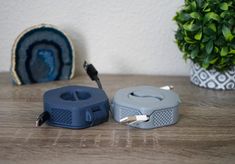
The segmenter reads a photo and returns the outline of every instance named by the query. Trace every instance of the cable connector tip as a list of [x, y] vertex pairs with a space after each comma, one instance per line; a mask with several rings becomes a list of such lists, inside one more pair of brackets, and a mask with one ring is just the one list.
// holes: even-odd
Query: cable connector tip
[[39, 127], [39, 121], [37, 119], [35, 126], [38, 127]]
[[83, 66], [84, 69], [87, 70], [88, 65], [87, 61], [84, 61]]
[[36, 125], [35, 123], [36, 127], [42, 126], [41, 125], [48, 120], [50, 116], [48, 112], [45, 111], [39, 115], [36, 121]]
[[174, 88], [174, 86], [172, 85], [168, 85], [170, 86], [166, 86], [160, 87], [160, 89], [169, 90], [173, 90]]
[[87, 61], [84, 61], [84, 62], [83, 66], [86, 72], [92, 81], [96, 81], [97, 84], [100, 89], [102, 89], [102, 86], [98, 76], [98, 72], [95, 67], [91, 64], [87, 63]]

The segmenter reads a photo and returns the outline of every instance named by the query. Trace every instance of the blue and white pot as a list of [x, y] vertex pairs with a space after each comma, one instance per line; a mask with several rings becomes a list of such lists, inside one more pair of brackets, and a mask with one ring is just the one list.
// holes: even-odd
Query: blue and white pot
[[201, 67], [197, 64], [192, 63], [191, 65], [191, 69], [190, 78], [191, 82], [196, 85], [201, 87], [213, 89], [222, 90], [231, 90], [235, 89], [235, 67], [232, 69], [223, 73], [217, 71], [213, 69], [211, 70], [207, 70]]

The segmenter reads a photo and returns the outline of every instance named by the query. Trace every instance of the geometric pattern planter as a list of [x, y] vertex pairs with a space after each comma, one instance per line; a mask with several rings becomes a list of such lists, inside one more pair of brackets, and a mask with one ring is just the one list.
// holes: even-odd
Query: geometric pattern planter
[[235, 89], [235, 68], [234, 66], [232, 70], [227, 71], [223, 73], [218, 72], [215, 70], [206, 70], [197, 64], [192, 63], [191, 65], [190, 78], [191, 82], [196, 85], [201, 87], [213, 89], [222, 90], [230, 90]]

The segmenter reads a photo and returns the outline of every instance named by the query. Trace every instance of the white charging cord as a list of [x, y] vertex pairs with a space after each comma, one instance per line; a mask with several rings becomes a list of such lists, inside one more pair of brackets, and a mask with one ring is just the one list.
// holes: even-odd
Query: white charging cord
[[[131, 116], [125, 117], [121, 119], [120, 120], [121, 123], [126, 123], [130, 125], [131, 124], [142, 122], [148, 121], [149, 119], [150, 118], [146, 115], [133, 115], [135, 116]], [[171, 86], [166, 86], [160, 87], [160, 89], [169, 90], [173, 90], [174, 88], [174, 86], [170, 85]]]

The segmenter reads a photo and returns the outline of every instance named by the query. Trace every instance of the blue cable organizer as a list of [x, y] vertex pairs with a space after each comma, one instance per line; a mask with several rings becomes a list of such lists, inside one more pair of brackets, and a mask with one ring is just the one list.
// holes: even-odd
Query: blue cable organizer
[[102, 87], [101, 83], [98, 77], [98, 72], [92, 64], [88, 64], [84, 61], [84, 67], [91, 80], [96, 81], [99, 88], [96, 88], [84, 86], [67, 86], [55, 89], [52, 89], [46, 92], [43, 97], [44, 105], [44, 112], [40, 114], [36, 122], [36, 126], [41, 126], [45, 121], [49, 125], [66, 128], [77, 129], [81, 129], [86, 128], [100, 124], [104, 122], [108, 121], [110, 107], [108, 98]]
[[67, 128], [77, 129], [86, 128], [102, 123], [108, 120], [109, 116], [109, 102], [108, 98], [105, 93], [102, 89], [90, 87], [80, 86], [67, 86], [65, 87], [59, 88], [47, 91], [44, 95], [44, 111], [48, 112], [50, 116], [47, 122], [49, 125]]

